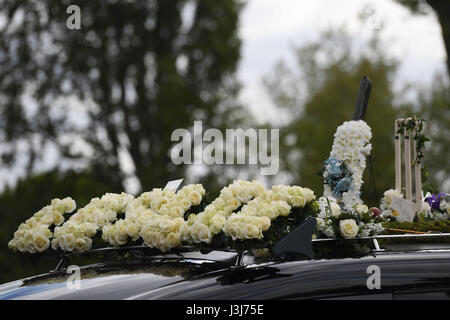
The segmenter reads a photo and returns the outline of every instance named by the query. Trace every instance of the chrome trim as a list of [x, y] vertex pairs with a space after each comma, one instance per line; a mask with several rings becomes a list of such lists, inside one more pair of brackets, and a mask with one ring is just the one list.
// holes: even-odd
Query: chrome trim
[[411, 234], [389, 235], [378, 235], [374, 236], [357, 238], [347, 239], [325, 238], [316, 239], [312, 239], [312, 242], [336, 241], [339, 240], [364, 240], [385, 239], [393, 239], [414, 238], [433, 238], [446, 237], [450, 237], [450, 233], [428, 233], [426, 234]]

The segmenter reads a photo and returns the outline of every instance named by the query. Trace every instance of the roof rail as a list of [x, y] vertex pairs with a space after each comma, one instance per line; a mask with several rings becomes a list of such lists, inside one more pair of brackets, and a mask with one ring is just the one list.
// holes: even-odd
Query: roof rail
[[[347, 239], [344, 240], [363, 240], [384, 239], [395, 239], [416, 238], [433, 238], [446, 237], [450, 237], [450, 233], [428, 233], [424, 234], [408, 234], [386, 235], [379, 235], [366, 237]], [[336, 241], [338, 239], [334, 238], [321, 238], [319, 239], [313, 239], [312, 242], [332, 241]]]
[[[423, 244], [419, 243], [415, 244], [395, 243], [390, 243], [383, 248], [380, 247], [378, 240], [393, 239], [401, 240], [406, 239], [419, 239], [442, 238], [450, 238], [450, 233], [428, 233], [424, 234], [408, 234], [386, 235], [380, 235], [365, 237], [349, 239], [345, 239], [344, 241], [371, 240], [374, 247], [371, 252], [374, 253], [390, 252], [399, 251], [405, 252], [406, 251], [412, 251], [416, 252], [421, 251], [430, 251], [443, 250], [450, 251], [450, 244], [446, 247], [436, 247], [437, 244], [435, 242], [433, 248], [427, 247], [426, 249]], [[313, 239], [312, 242], [325, 242], [336, 241], [339, 239], [331, 238], [322, 238], [320, 239]], [[396, 245], [398, 250], [394, 250]], [[412, 247], [411, 245], [416, 246]]]

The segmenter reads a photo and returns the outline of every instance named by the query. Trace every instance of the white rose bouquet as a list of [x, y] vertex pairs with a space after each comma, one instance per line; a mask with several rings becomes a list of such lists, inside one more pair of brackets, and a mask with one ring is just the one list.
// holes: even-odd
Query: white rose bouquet
[[75, 210], [76, 206], [75, 201], [68, 197], [63, 199], [53, 199], [50, 205], [46, 206], [37, 212], [29, 219], [22, 223], [14, 234], [13, 239], [8, 243], [8, 247], [14, 251], [18, 251], [24, 253], [30, 253], [43, 252], [49, 248], [51, 243], [51, 239], [53, 235], [52, 229], [61, 225], [65, 220], [64, 215]]
[[275, 186], [270, 190], [266, 190], [259, 182], [238, 180], [220, 190], [220, 195], [207, 206], [204, 200], [206, 192], [202, 185], [198, 184], [185, 186], [176, 193], [170, 190], [156, 188], [137, 197], [124, 193], [118, 194], [108, 193], [99, 198], [94, 198], [85, 206], [77, 211], [66, 221], [63, 215], [75, 209], [75, 203], [71, 198], [53, 200], [50, 206], [45, 207], [19, 227], [9, 245], [12, 250], [31, 253], [44, 252], [50, 248], [67, 252], [81, 252], [107, 245], [115, 247], [129, 245], [143, 245], [158, 249], [164, 252], [182, 245], [216, 248], [235, 248], [246, 249], [268, 247], [292, 230], [306, 218], [316, 213], [319, 208], [312, 190], [296, 186]]
[[337, 238], [348, 239], [367, 237], [381, 233], [384, 229], [382, 224], [384, 220], [380, 215], [378, 210], [369, 209], [366, 205], [357, 202], [350, 210], [346, 208], [344, 204], [332, 197], [327, 197], [323, 196], [318, 200], [319, 206], [319, 212], [316, 217], [317, 223], [317, 237]]

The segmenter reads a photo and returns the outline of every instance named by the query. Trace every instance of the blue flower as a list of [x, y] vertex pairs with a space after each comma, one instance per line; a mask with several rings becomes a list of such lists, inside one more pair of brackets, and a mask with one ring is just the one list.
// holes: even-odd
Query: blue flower
[[351, 178], [349, 177], [343, 177], [336, 185], [334, 189], [333, 187], [333, 192], [335, 196], [338, 195], [340, 196], [343, 193], [349, 190], [351, 186]]

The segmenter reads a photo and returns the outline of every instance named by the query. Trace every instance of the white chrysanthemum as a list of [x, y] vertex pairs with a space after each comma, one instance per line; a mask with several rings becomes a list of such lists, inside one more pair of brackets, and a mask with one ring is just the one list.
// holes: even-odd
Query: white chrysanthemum
[[[363, 173], [366, 166], [366, 156], [370, 154], [371, 148], [370, 140], [372, 136], [370, 127], [362, 120], [356, 121], [347, 121], [338, 127], [334, 136], [334, 140], [330, 157], [343, 161], [352, 172], [352, 177], [351, 189], [359, 196], [362, 180]], [[326, 184], [324, 187], [324, 196], [332, 196], [332, 191]], [[324, 176], [325, 178], [327, 174], [325, 170]]]

